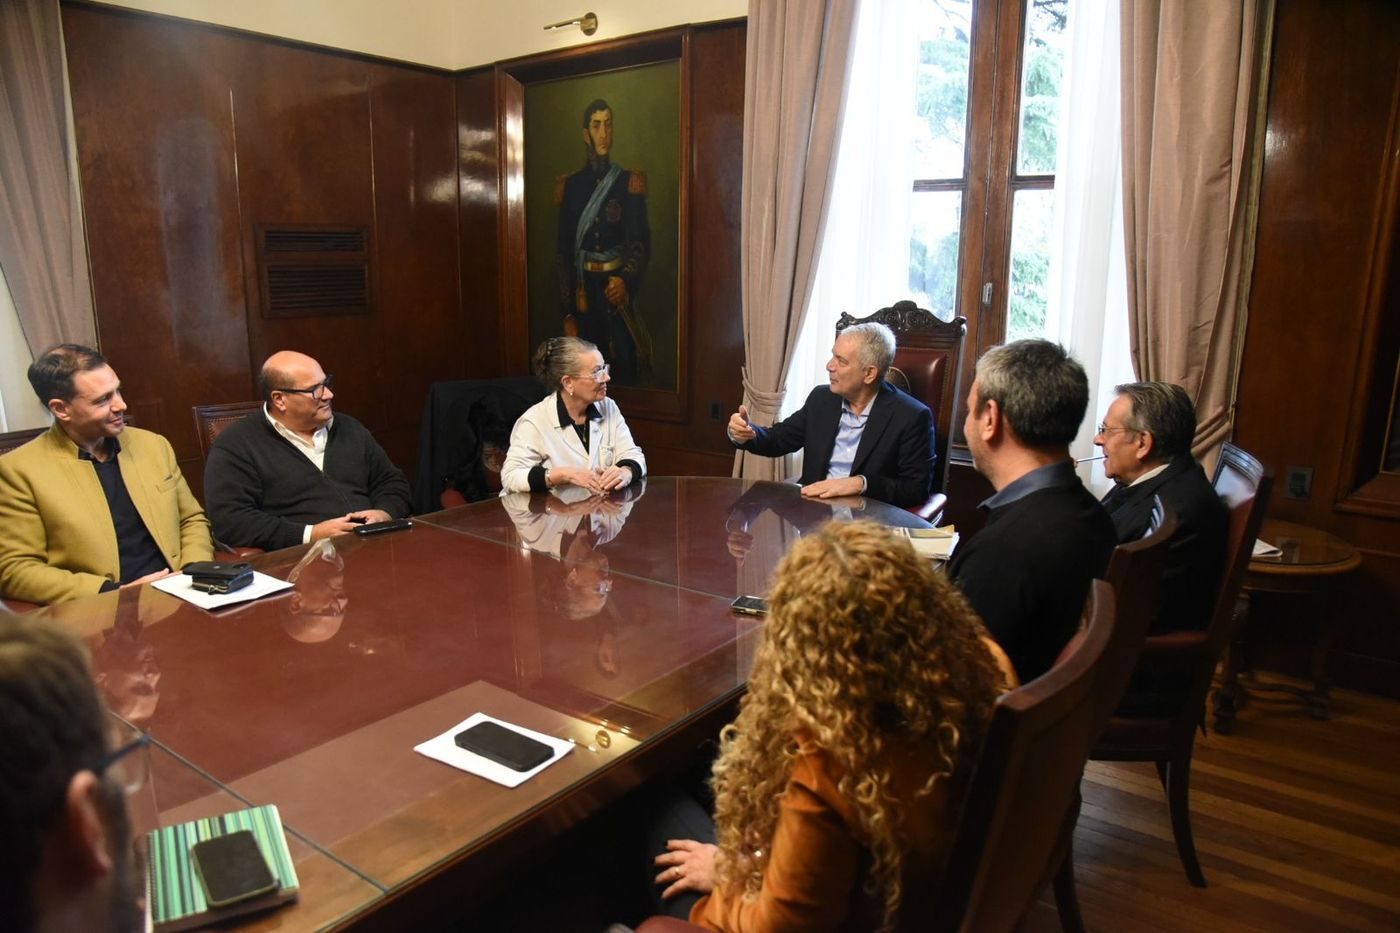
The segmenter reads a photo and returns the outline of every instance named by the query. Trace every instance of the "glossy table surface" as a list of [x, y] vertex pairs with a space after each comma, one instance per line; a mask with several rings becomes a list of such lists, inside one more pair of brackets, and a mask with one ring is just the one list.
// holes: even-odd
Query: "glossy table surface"
[[1267, 518], [1260, 529], [1259, 538], [1279, 548], [1282, 553], [1276, 556], [1255, 557], [1250, 562], [1248, 568], [1251, 579], [1256, 581], [1259, 576], [1287, 575], [1291, 574], [1320, 576], [1346, 573], [1360, 566], [1360, 556], [1352, 545], [1340, 538], [1327, 532], [1301, 524]]
[[[729, 611], [735, 595], [765, 593], [772, 570], [794, 540], [830, 519], [868, 518], [895, 526], [927, 527], [916, 515], [868, 500], [808, 501], [792, 485], [706, 478], [654, 479], [602, 501], [522, 494], [419, 517], [411, 530], [364, 538], [352, 535], [256, 557], [257, 570], [294, 583], [292, 591], [211, 614], [149, 587], [97, 596], [40, 611], [85, 633], [107, 701], [118, 714], [152, 734], [160, 761], [151, 784], [161, 800], [144, 819], [145, 828], [248, 805], [277, 803], [306, 880], [300, 904], [255, 921], [272, 929], [397, 925], [411, 920], [414, 894], [458, 886], [473, 866], [502, 864], [641, 784], [666, 748], [717, 729], [745, 682], [762, 622]], [[479, 711], [576, 743], [575, 751], [516, 789], [505, 788], [420, 755], [412, 748]]]

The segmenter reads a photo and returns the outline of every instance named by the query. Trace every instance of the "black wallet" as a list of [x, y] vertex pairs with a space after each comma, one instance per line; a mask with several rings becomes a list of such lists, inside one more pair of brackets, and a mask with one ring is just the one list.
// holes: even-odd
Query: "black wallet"
[[243, 562], [200, 561], [187, 564], [182, 568], [183, 572], [191, 577], [191, 587], [212, 594], [226, 594], [240, 589], [252, 583], [254, 573], [250, 564]]

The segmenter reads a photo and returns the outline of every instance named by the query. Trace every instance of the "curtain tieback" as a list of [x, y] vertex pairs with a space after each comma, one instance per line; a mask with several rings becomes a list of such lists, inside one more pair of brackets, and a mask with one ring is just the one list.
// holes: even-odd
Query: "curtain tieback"
[[742, 380], [746, 405], [748, 409], [750, 421], [766, 426], [775, 422], [786, 394], [785, 390], [769, 391], [760, 390], [751, 383], [747, 367], [741, 367]]

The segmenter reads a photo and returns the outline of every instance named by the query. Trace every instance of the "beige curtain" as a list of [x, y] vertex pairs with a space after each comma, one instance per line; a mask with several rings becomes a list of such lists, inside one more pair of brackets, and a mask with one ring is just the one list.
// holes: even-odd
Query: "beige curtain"
[[1273, 0], [1122, 0], [1122, 76], [1125, 242], [1127, 255], [1131, 351], [1138, 378], [1180, 383], [1196, 401], [1198, 422], [1196, 454], [1206, 454], [1229, 437], [1233, 421], [1233, 397], [1244, 333], [1248, 281], [1252, 265], [1254, 220], [1260, 154], [1255, 130], [1262, 107]]
[[[811, 294], [817, 250], [833, 173], [835, 151], [858, 0], [750, 0], [747, 35], [741, 253], [743, 326], [745, 342], [744, 397], [751, 421], [766, 426], [776, 420], [785, 392], [784, 380]], [[783, 461], [736, 452], [734, 475], [758, 479], [781, 478]]]
[[12, 295], [25, 341], [33, 355], [58, 342], [71, 341], [94, 344], [95, 331], [80, 206], [71, 169], [72, 143], [67, 112], [60, 16], [57, 0], [0, 0], [0, 262]]

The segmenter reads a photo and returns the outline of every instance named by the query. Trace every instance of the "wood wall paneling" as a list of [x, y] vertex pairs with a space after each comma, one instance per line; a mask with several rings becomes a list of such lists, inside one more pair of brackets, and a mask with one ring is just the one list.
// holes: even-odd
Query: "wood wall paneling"
[[[1280, 0], [1277, 10], [1254, 275], [1238, 398], [1235, 442], [1257, 454], [1283, 480], [1289, 465], [1313, 467], [1313, 489], [1308, 500], [1287, 499], [1279, 487], [1269, 513], [1332, 531], [1364, 550], [1365, 564], [1322, 610], [1314, 605], [1276, 606], [1260, 625], [1284, 631], [1315, 632], [1318, 624], [1306, 616], [1323, 610], [1347, 616], [1345, 633], [1333, 655], [1333, 674], [1367, 690], [1400, 691], [1400, 645], [1396, 634], [1397, 576], [1400, 572], [1400, 524], [1395, 519], [1341, 512], [1335, 505], [1351, 491], [1340, 465], [1350, 442], [1347, 419], [1358, 387], [1356, 362], [1374, 351], [1365, 341], [1364, 324], [1383, 209], [1380, 180], [1386, 176], [1400, 64], [1400, 6], [1380, 0]], [[1284, 651], [1269, 662], [1300, 671], [1305, 651]], [[1280, 647], [1264, 645], [1264, 658]]]
[[[412, 476], [420, 415], [430, 382], [468, 376], [459, 274], [456, 77], [445, 72], [383, 62], [228, 30], [69, 2], [63, 6], [100, 340], [124, 379], [142, 425], [171, 437], [192, 487], [202, 491], [202, 470], [189, 407], [252, 398], [257, 366], [276, 349], [295, 348], [310, 353], [338, 375], [337, 406], [367, 422], [398, 465]], [[271, 223], [359, 226], [369, 230], [374, 314], [269, 320], [260, 315], [256, 226]]]
[[75, 116], [88, 243], [100, 345], [118, 373], [138, 424], [168, 436], [191, 480], [198, 476], [199, 447], [189, 409], [191, 405], [246, 399], [252, 391], [245, 334], [243, 280], [230, 99], [222, 74], [227, 49], [216, 35], [167, 22], [88, 7], [64, 5], [63, 18]]
[[496, 113], [496, 74], [491, 67], [461, 74], [455, 77], [459, 169], [458, 190], [458, 216], [460, 252], [461, 310], [468, 336], [461, 347], [466, 378], [494, 378], [509, 375], [513, 371], [505, 357], [505, 341], [500, 293], [500, 264], [498, 221], [500, 194], [499, 136]]
[[[337, 374], [335, 405], [378, 431], [387, 422], [387, 395], [375, 384], [374, 354], [383, 360], [375, 319], [384, 313], [378, 305], [383, 254], [375, 218], [369, 67], [363, 62], [288, 46], [229, 37], [240, 46], [237, 69], [230, 75], [237, 132], [240, 207], [242, 211], [248, 342], [252, 367], [277, 350], [296, 349], [316, 357], [326, 371]], [[373, 315], [264, 319], [259, 308], [257, 227], [282, 224], [362, 227], [370, 229], [371, 293], [377, 300]]]
[[362, 371], [361, 380], [385, 407], [385, 422], [375, 435], [396, 463], [409, 470], [415, 462], [423, 403], [433, 380], [466, 378], [469, 374], [464, 353], [470, 337], [462, 311], [458, 235], [458, 147], [454, 77], [446, 74], [417, 72], [376, 64], [370, 68], [370, 88], [375, 220], [378, 266], [374, 345], [359, 348], [362, 357], [342, 364], [347, 373]]

